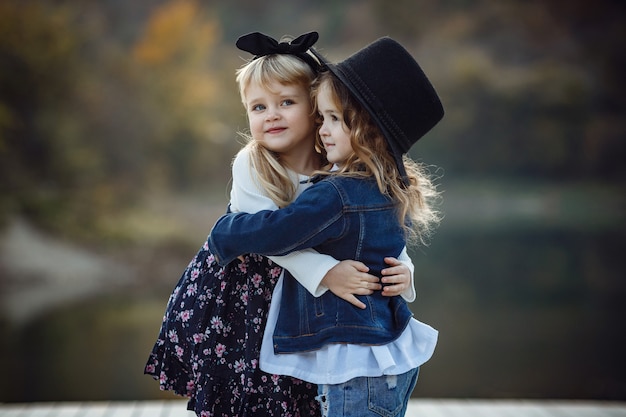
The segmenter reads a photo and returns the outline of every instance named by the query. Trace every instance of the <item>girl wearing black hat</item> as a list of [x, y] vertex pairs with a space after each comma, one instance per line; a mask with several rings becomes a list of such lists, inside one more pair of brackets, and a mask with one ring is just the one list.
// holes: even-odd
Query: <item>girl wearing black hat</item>
[[[205, 244], [189, 264], [170, 298], [159, 337], [148, 360], [145, 372], [159, 380], [161, 388], [189, 397], [188, 408], [200, 415], [243, 416], [319, 416], [315, 385], [297, 379], [261, 372], [258, 367], [260, 346], [274, 286], [281, 278], [281, 268], [267, 258], [251, 254], [224, 267], [219, 266]], [[278, 42], [264, 35], [256, 33], [240, 37], [237, 46], [258, 56], [237, 71], [237, 80], [250, 123], [251, 139], [233, 161], [233, 183], [231, 193], [231, 211], [256, 211], [260, 209], [276, 209], [287, 204], [308, 185], [308, 174], [321, 167], [323, 159], [314, 149], [315, 129], [310, 96], [310, 84], [319, 69], [319, 60], [307, 51], [317, 39], [317, 33], [305, 34], [290, 42]], [[285, 257], [272, 257], [278, 264], [286, 266], [312, 292], [323, 293], [327, 287], [360, 305], [353, 294], [368, 294], [379, 288], [378, 278], [359, 271], [365, 265], [352, 261], [340, 263], [329, 256], [308, 250]], [[411, 269], [393, 260], [390, 279], [399, 284], [388, 293], [397, 295], [407, 285], [409, 299], [414, 290], [409, 286]], [[410, 264], [410, 258], [404, 253], [404, 260]]]
[[[403, 47], [389, 38], [383, 38], [336, 65], [327, 64], [328, 71], [322, 75], [316, 88], [318, 112], [322, 120], [319, 135], [328, 157], [337, 166], [332, 174], [321, 173], [319, 182], [306, 190], [290, 206], [273, 212], [263, 211], [256, 214], [228, 214], [217, 221], [207, 242], [220, 263], [228, 262], [240, 253], [282, 254], [310, 247], [339, 259], [356, 259], [366, 264], [374, 275], [384, 267], [383, 256], [389, 253], [400, 253], [407, 240], [423, 241], [440, 219], [432, 203], [439, 195], [424, 169], [404, 155], [412, 145], [434, 126], [443, 117], [443, 109], [435, 91], [417, 63]], [[403, 416], [420, 368], [433, 354], [438, 335], [435, 329], [414, 319], [402, 297], [385, 298], [378, 293], [359, 297], [368, 307], [362, 310], [343, 302], [330, 292], [314, 299], [295, 279], [284, 279], [280, 310], [275, 329], [267, 327], [261, 351], [261, 369], [317, 383], [323, 416]]]

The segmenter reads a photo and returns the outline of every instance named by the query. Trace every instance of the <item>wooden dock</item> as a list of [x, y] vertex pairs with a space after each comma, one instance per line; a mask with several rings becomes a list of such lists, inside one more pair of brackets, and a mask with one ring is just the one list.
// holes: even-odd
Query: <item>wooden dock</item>
[[[462, 400], [440, 399], [412, 399], [405, 417], [626, 417], [626, 403], [586, 401], [541, 401], [509, 400]], [[193, 413], [186, 410], [186, 401], [166, 401], [116, 402], [88, 403], [30, 403], [0, 404], [0, 417], [190, 417], [194, 417]]]

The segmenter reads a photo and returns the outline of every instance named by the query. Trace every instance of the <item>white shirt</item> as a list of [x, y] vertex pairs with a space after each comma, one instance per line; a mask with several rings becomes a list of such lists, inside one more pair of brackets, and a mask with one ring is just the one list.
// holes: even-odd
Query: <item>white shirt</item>
[[[371, 346], [344, 344], [331, 344], [312, 352], [285, 354], [274, 354], [272, 339], [277, 320], [282, 294], [282, 285], [283, 275], [281, 275], [273, 293], [260, 355], [260, 368], [267, 373], [293, 376], [316, 384], [337, 384], [359, 376], [399, 375], [423, 364], [432, 356], [439, 333], [430, 326], [413, 319], [399, 338], [388, 344], [380, 346]], [[266, 194], [253, 173], [249, 159], [249, 150], [245, 147], [235, 158], [232, 169], [233, 181], [231, 192], [231, 210], [235, 212], [245, 212], [252, 213], [262, 210], [274, 210], [278, 208]], [[318, 253], [311, 248], [282, 256], [271, 256], [270, 259], [289, 271], [312, 295], [319, 296], [328, 290], [320, 283], [327, 271], [340, 262], [328, 255]], [[308, 177], [293, 173], [294, 183], [298, 184], [298, 195], [309, 186]], [[402, 296], [408, 301], [415, 300], [414, 280]], [[398, 259], [409, 267], [413, 276], [413, 265], [405, 249]]]

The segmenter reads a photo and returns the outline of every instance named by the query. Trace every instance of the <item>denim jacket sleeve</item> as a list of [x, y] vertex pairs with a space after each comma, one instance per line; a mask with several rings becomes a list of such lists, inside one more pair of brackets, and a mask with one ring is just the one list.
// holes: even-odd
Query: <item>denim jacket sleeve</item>
[[338, 192], [330, 182], [321, 181], [306, 190], [289, 206], [275, 211], [261, 211], [254, 214], [236, 213], [224, 214], [215, 224], [208, 239], [209, 248], [221, 265], [226, 265], [240, 255], [246, 253], [255, 253], [263, 255], [283, 255], [298, 250], [313, 247], [326, 241], [340, 236], [344, 232], [343, 203]]

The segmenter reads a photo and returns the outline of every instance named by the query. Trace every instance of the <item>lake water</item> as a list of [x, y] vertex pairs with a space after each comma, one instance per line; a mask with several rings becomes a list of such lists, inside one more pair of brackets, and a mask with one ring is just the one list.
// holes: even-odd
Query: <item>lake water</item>
[[[514, 198], [490, 200], [493, 191], [468, 192], [460, 188], [448, 193], [445, 209], [447, 217], [429, 247], [412, 253], [416, 269], [417, 300], [411, 305], [416, 317], [440, 330], [439, 343], [434, 358], [423, 366], [414, 396], [427, 397], [626, 399], [626, 333], [623, 325], [626, 314], [626, 256], [624, 250], [626, 239], [622, 200], [607, 205], [581, 204], [582, 198], [561, 190], [557, 196], [535, 192], [532, 199], [519, 191]], [[158, 384], [141, 372], [157, 333], [167, 298], [179, 276], [172, 276], [171, 285], [143, 286], [124, 290], [123, 295], [108, 294], [61, 307], [26, 325], [16, 326], [4, 322], [1, 348], [3, 379], [0, 389], [0, 401], [97, 400], [133, 400], [174, 397], [158, 390]], [[193, 254], [179, 259], [181, 273]]]

